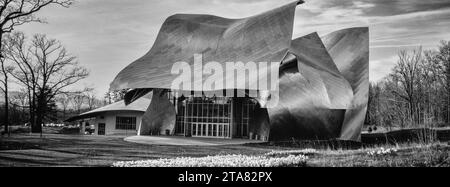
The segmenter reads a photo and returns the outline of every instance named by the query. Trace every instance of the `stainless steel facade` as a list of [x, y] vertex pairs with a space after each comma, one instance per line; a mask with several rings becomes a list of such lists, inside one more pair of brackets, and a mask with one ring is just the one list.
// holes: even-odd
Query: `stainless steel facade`
[[[180, 102], [186, 102], [183, 109], [170, 95], [171, 85], [176, 76], [170, 73], [174, 62], [184, 61], [193, 66], [193, 54], [203, 54], [203, 61], [230, 62], [279, 62], [279, 94], [264, 98], [249, 98], [257, 102], [249, 113], [255, 114], [245, 122], [245, 114], [241, 114], [241, 122], [231, 120], [230, 130], [239, 123], [247, 125], [243, 134], [251, 134], [265, 140], [312, 139], [335, 139], [359, 141], [362, 126], [364, 122], [368, 99], [369, 75], [369, 28], [353, 28], [342, 30], [320, 37], [315, 33], [292, 40], [293, 25], [296, 6], [303, 2], [297, 1], [258, 15], [242, 19], [229, 19], [208, 15], [173, 15], [165, 21], [151, 50], [120, 72], [111, 84], [111, 90], [132, 89], [126, 96], [127, 104], [149, 92], [153, 92], [153, 98], [141, 125], [140, 134], [181, 134], [176, 124], [191, 122], [188, 130], [186, 125], [183, 134], [196, 132], [195, 136], [209, 135], [209, 131], [204, 133], [202, 129], [213, 129], [212, 134], [219, 133], [219, 128], [225, 129], [224, 123], [213, 122], [198, 122], [205, 116], [197, 114], [187, 115], [180, 110], [195, 106], [190, 103], [189, 97]], [[278, 105], [272, 108], [266, 108], [258, 102], [271, 99], [279, 99]], [[217, 90], [235, 90], [239, 88], [225, 84]], [[196, 119], [194, 132], [192, 125], [194, 121], [180, 120], [181, 116]], [[179, 91], [212, 91], [192, 89]], [[207, 116], [215, 111], [206, 111]], [[250, 85], [255, 82], [245, 82]], [[228, 81], [226, 77], [221, 81]]]

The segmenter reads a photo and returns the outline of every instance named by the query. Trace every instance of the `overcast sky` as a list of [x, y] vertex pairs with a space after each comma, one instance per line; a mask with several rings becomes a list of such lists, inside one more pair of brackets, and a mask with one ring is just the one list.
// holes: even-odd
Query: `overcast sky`
[[[120, 70], [147, 52], [152, 46], [161, 25], [168, 16], [178, 13], [210, 14], [230, 18], [240, 18], [254, 15], [288, 3], [293, 0], [126, 0], [78, 0], [71, 8], [47, 8], [41, 11], [38, 16], [46, 19], [47, 24], [34, 23], [18, 27], [16, 30], [24, 31], [28, 35], [43, 33], [52, 38], [60, 40], [72, 54], [77, 56], [80, 63], [91, 71], [90, 77], [80, 83], [79, 87], [95, 87], [98, 95], [103, 95], [108, 89], [111, 82]], [[297, 7], [294, 29], [294, 38], [298, 37], [317, 31], [321, 36], [330, 32], [348, 27], [370, 26], [370, 56], [370, 81], [378, 81], [386, 75], [396, 62], [397, 52], [402, 49], [412, 49], [420, 45], [427, 49], [435, 48], [441, 40], [450, 40], [450, 0], [361, 0], [357, 1], [343, 0], [307, 0], [308, 2]]]

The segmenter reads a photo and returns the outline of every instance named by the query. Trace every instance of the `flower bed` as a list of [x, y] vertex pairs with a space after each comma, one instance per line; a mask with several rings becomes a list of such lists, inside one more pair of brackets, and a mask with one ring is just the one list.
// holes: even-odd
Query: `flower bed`
[[305, 166], [306, 164], [307, 157], [303, 155], [290, 155], [286, 157], [276, 157], [257, 156], [235, 155], [220, 155], [216, 156], [211, 156], [196, 158], [188, 157], [184, 157], [169, 159], [161, 159], [151, 160], [135, 161], [117, 162], [113, 164], [113, 167], [298, 167]]
[[276, 151], [272, 151], [268, 153], [264, 154], [267, 156], [272, 157], [294, 155], [304, 155], [308, 156], [316, 154], [318, 152], [314, 149], [305, 149], [301, 150], [290, 150]]
[[383, 156], [388, 155], [395, 156], [398, 150], [397, 149], [389, 148], [391, 149], [386, 149], [382, 147], [378, 150], [373, 150], [366, 153], [370, 156]]

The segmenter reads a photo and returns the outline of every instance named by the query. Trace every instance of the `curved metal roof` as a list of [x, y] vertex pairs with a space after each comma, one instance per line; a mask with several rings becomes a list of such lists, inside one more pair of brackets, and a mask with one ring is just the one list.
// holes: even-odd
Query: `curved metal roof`
[[[296, 5], [304, 2], [302, 1], [296, 1], [289, 4], [266, 12], [258, 15], [240, 19], [228, 19], [210, 15], [195, 15], [179, 14], [171, 16], [165, 20], [154, 44], [150, 51], [145, 55], [129, 65], [118, 74], [110, 86], [110, 90], [149, 88], [154, 88], [171, 89], [172, 83], [178, 75], [171, 74], [171, 70], [174, 63], [182, 61], [188, 63], [194, 70], [194, 54], [203, 54], [203, 62], [215, 61], [224, 64], [228, 62], [281, 62], [286, 54], [290, 46], [292, 38], [295, 11]], [[217, 90], [228, 89], [235, 89], [235, 86], [228, 88], [228, 84], [223, 84], [223, 88], [216, 88]], [[247, 79], [244, 83], [251, 84]]]

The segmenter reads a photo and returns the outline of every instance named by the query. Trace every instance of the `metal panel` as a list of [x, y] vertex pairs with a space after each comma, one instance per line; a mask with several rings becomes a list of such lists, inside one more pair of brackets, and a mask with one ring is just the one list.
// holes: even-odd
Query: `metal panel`
[[142, 118], [142, 122], [140, 126], [138, 131], [138, 135], [150, 135], [150, 134], [154, 135], [165, 134], [165, 130], [169, 130], [172, 135], [175, 128], [176, 115], [175, 108], [168, 98], [167, 92], [162, 89], [154, 89], [152, 99], [150, 105], [145, 113]]
[[271, 127], [270, 136], [270, 140], [285, 140], [293, 138], [300, 139], [327, 139], [338, 138], [340, 135], [342, 123], [344, 119], [345, 110], [350, 106], [353, 93], [348, 81], [341, 75], [318, 35], [314, 33], [297, 39], [292, 42], [292, 46], [290, 50], [291, 54], [287, 56], [287, 61], [283, 61], [280, 71], [280, 79], [279, 102], [276, 107], [268, 109]]
[[334, 32], [328, 35], [323, 38], [326, 47], [342, 75], [349, 81], [352, 87], [354, 94], [351, 107], [346, 111], [345, 118], [341, 134], [340, 139], [345, 140], [355, 140], [360, 141], [361, 130], [365, 119], [367, 109], [369, 88], [369, 30], [366, 26], [359, 28], [350, 28]]

